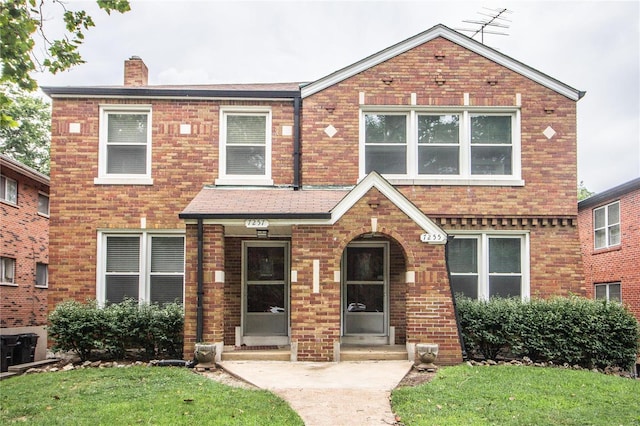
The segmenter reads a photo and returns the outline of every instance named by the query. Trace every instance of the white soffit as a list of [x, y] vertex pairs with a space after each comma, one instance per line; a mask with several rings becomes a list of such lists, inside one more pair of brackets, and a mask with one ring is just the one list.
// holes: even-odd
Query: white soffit
[[516, 60], [478, 42], [443, 25], [437, 25], [428, 30], [363, 59], [351, 65], [326, 76], [301, 88], [301, 97], [305, 98], [392, 58], [408, 51], [424, 43], [439, 37], [444, 38], [526, 77], [575, 101], [580, 100], [584, 93], [565, 84]]

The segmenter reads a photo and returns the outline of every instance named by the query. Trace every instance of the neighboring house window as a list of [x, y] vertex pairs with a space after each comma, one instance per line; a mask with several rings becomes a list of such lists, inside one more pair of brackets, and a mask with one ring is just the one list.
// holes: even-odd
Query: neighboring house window
[[464, 234], [455, 236], [449, 244], [448, 257], [453, 292], [462, 294], [470, 298], [486, 300], [492, 297], [516, 297], [524, 300], [529, 297], [529, 277], [528, 240], [528, 235], [495, 234], [469, 235]]
[[362, 176], [375, 170], [391, 180], [410, 180], [416, 184], [433, 182], [466, 183], [477, 181], [499, 184], [520, 184], [520, 151], [519, 112], [466, 111], [434, 112], [417, 109], [404, 112], [363, 112], [361, 163]]
[[271, 112], [263, 110], [243, 109], [223, 109], [221, 111], [220, 124], [220, 176], [216, 183], [221, 184], [230, 183], [272, 185], [271, 174]]
[[36, 266], [36, 286], [39, 287], [48, 287], [48, 265], [43, 263], [37, 263]]
[[101, 184], [152, 184], [151, 173], [151, 107], [134, 105], [101, 106], [100, 139], [99, 168], [99, 175], [94, 183]]
[[620, 244], [620, 205], [619, 200], [615, 202], [599, 208], [594, 209], [593, 217], [594, 227], [594, 241], [596, 249], [605, 248], [618, 245]]
[[49, 216], [49, 196], [45, 194], [39, 193], [38, 196], [38, 212], [43, 215], [48, 216]]
[[17, 181], [13, 180], [3, 175], [0, 178], [0, 200], [2, 200], [12, 204], [17, 204], [17, 196], [18, 188]]
[[98, 297], [101, 302], [118, 303], [128, 298], [153, 303], [183, 302], [184, 286], [184, 236], [172, 234], [152, 234], [144, 232], [135, 234], [103, 234], [101, 241], [101, 277], [98, 289]]
[[614, 283], [609, 283], [595, 284], [595, 300], [604, 300], [608, 302], [618, 302], [618, 303], [622, 301], [621, 292], [621, 285], [618, 281]]
[[16, 263], [15, 259], [7, 257], [0, 257], [0, 282], [4, 284], [15, 284], [15, 269]]

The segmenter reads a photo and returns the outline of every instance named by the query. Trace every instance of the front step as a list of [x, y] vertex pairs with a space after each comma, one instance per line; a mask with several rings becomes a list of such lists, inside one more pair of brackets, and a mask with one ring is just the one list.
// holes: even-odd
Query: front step
[[249, 348], [237, 349], [233, 347], [225, 347], [221, 355], [221, 361], [291, 361], [291, 351], [289, 346], [273, 349], [253, 349]]
[[350, 345], [342, 344], [340, 351], [340, 361], [374, 361], [397, 360], [408, 360], [408, 355], [406, 347], [403, 345], [386, 345], [376, 346]]

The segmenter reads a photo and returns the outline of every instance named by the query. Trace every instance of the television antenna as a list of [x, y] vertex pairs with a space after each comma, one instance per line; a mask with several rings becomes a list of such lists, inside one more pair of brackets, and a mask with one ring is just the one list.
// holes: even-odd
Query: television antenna
[[473, 33], [470, 37], [473, 38], [480, 33], [481, 39], [481, 43], [484, 44], [484, 34], [504, 35], [508, 35], [507, 33], [494, 30], [494, 28], [501, 29], [508, 29], [509, 25], [504, 22], [512, 22], [504, 16], [513, 12], [505, 8], [499, 8], [493, 9], [484, 7], [485, 11], [477, 13], [485, 17], [478, 20], [463, 20], [463, 22], [472, 24], [479, 25], [479, 28], [461, 28], [456, 30]]

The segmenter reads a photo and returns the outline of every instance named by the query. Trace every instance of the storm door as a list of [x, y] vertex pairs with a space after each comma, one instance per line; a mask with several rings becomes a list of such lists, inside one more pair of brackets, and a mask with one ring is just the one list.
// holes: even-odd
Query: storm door
[[289, 246], [287, 242], [277, 242], [266, 241], [262, 242], [243, 242], [243, 253], [243, 342], [249, 345], [288, 344], [289, 304]]
[[384, 242], [360, 242], [350, 244], [346, 249], [343, 258], [343, 284], [342, 299], [343, 343], [386, 343], [388, 334], [388, 244]]

